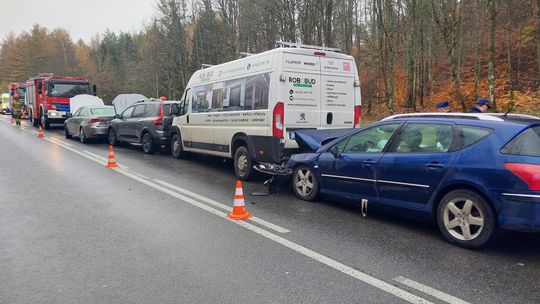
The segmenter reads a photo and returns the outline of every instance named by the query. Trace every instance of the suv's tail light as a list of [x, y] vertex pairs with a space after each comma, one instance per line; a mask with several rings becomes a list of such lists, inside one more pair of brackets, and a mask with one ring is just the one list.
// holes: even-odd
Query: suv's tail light
[[159, 105], [159, 110], [158, 117], [152, 121], [153, 125], [163, 125], [164, 115], [163, 104]]
[[540, 191], [540, 165], [521, 163], [506, 163], [504, 166], [514, 174], [523, 180], [529, 186], [530, 190], [536, 191]]
[[273, 110], [273, 136], [276, 137], [283, 137], [284, 125], [284, 104], [281, 102], [277, 102]]
[[354, 107], [354, 123], [353, 127], [359, 127], [360, 120], [361, 116], [361, 107], [362, 106], [358, 105]]

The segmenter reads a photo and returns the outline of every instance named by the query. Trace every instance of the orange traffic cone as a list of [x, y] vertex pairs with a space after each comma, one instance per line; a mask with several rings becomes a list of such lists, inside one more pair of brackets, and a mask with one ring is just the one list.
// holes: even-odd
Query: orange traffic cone
[[114, 150], [112, 145], [109, 146], [109, 150], [108, 161], [106, 167], [110, 168], [114, 168], [119, 167], [117, 163], [116, 162], [115, 157]]
[[37, 137], [39, 138], [43, 138], [45, 137], [44, 134], [41, 124], [40, 126], [39, 124]]
[[231, 213], [227, 215], [227, 217], [236, 220], [243, 220], [251, 217], [252, 215], [246, 211], [246, 209], [243, 192], [242, 187], [242, 183], [239, 179], [236, 184], [236, 188], [235, 192], [233, 208]]

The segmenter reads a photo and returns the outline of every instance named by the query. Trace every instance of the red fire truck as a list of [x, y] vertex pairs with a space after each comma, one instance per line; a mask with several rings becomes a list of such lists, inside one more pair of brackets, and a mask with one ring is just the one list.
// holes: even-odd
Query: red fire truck
[[8, 89], [9, 87], [9, 93], [12, 101], [17, 95], [21, 101], [22, 101], [24, 106], [23, 111], [23, 118], [26, 118], [28, 115], [27, 105], [25, 101], [26, 91], [26, 84], [24, 83], [10, 83]]
[[51, 73], [44, 73], [31, 78], [26, 83], [26, 102], [28, 106], [30, 119], [36, 127], [41, 124], [43, 128], [48, 129], [51, 123], [57, 123], [62, 124], [66, 119], [66, 113], [70, 112], [70, 98], [80, 94], [96, 94], [96, 86], [91, 86], [88, 79], [80, 77], [73, 77], [57, 76]]

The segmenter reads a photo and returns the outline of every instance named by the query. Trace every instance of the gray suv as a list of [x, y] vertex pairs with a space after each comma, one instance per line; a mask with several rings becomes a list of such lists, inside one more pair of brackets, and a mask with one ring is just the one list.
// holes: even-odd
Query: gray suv
[[135, 103], [116, 116], [110, 123], [108, 133], [109, 145], [116, 145], [120, 142], [124, 142], [141, 144], [144, 152], [148, 154], [155, 153], [158, 148], [169, 143], [169, 131], [172, 123], [171, 108], [171, 104], [176, 103], [169, 101], [165, 102], [148, 100]]

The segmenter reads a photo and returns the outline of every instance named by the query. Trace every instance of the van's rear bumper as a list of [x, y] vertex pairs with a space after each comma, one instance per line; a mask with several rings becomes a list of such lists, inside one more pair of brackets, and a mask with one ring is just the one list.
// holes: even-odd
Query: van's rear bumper
[[277, 164], [283, 162], [285, 154], [284, 151], [284, 141], [283, 137], [263, 136], [257, 136], [253, 135], [248, 137], [248, 144], [252, 158], [257, 162], [273, 163]]

